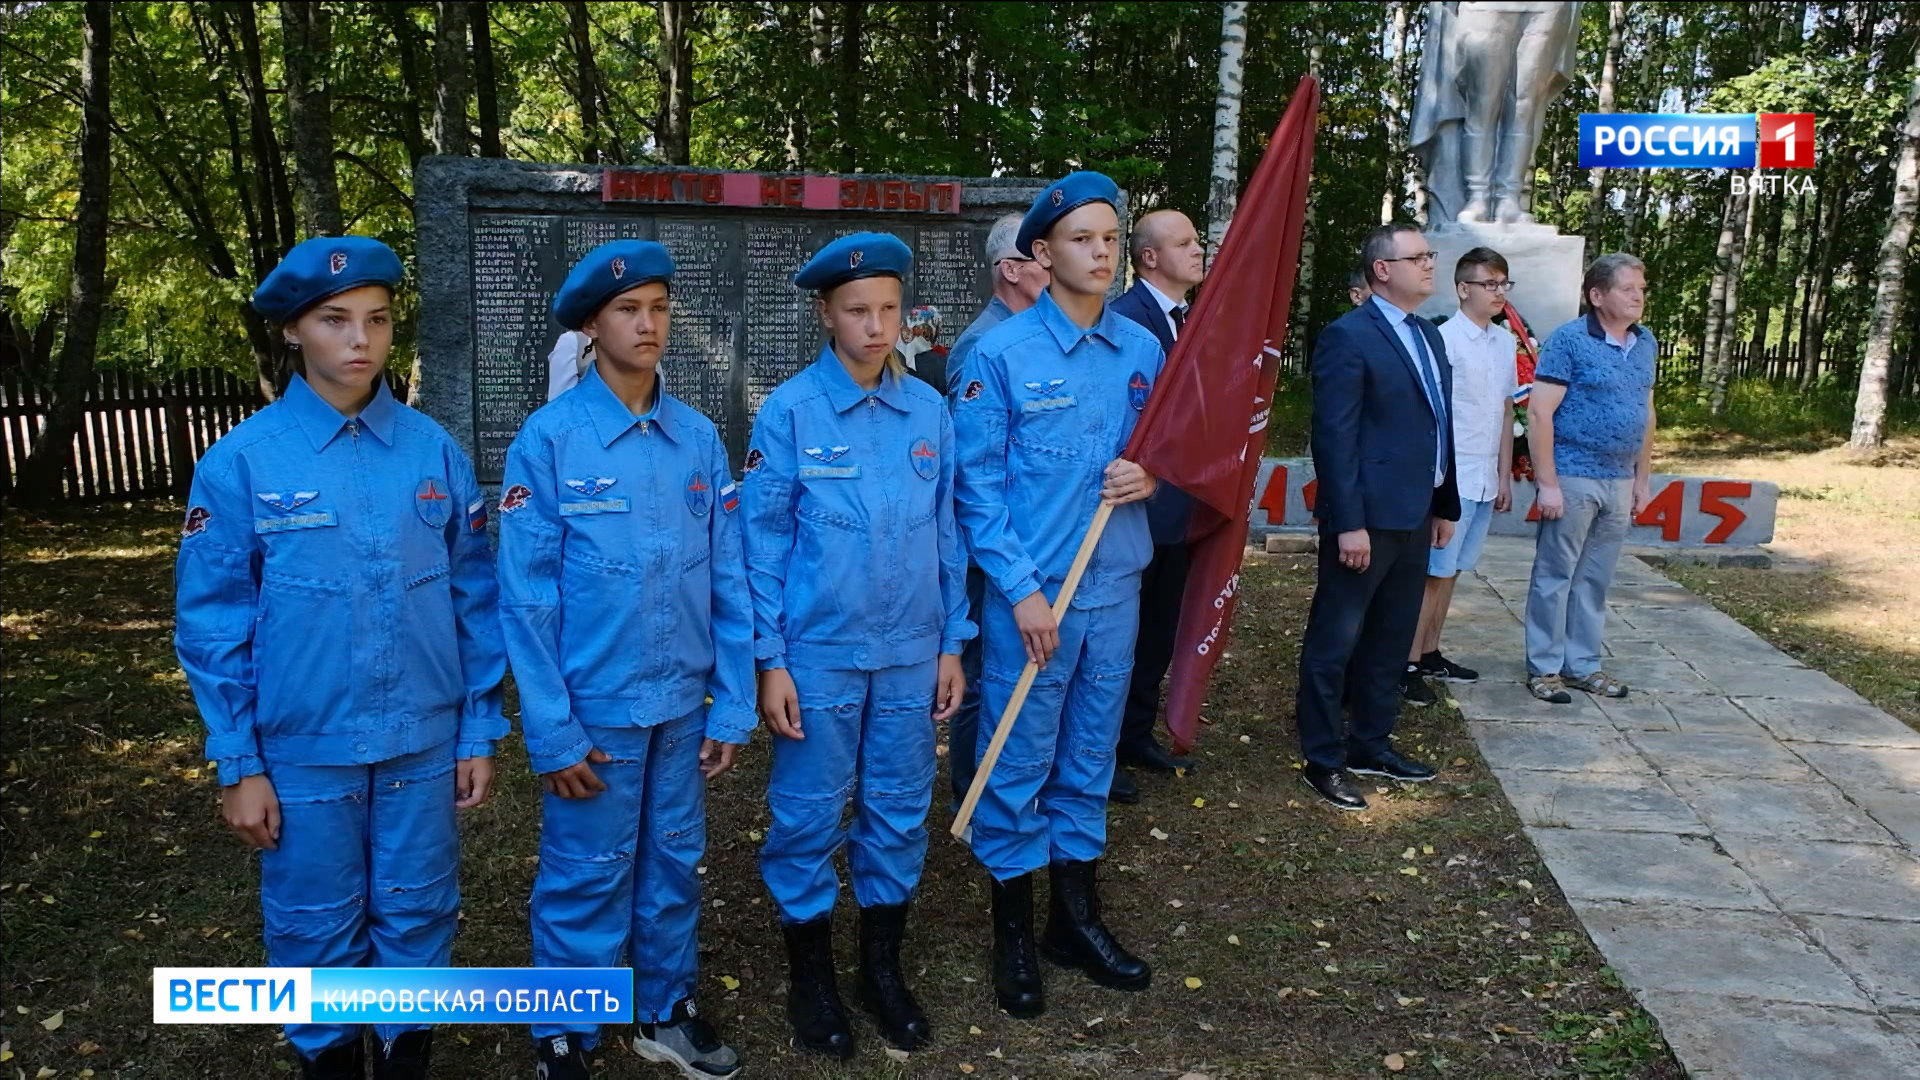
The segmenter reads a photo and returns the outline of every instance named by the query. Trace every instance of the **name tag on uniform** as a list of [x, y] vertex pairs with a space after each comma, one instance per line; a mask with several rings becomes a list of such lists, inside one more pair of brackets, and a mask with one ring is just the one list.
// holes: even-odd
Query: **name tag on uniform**
[[575, 516], [610, 513], [630, 513], [630, 500], [625, 497], [603, 499], [565, 502], [559, 503], [559, 512], [561, 516]]
[[298, 515], [256, 519], [255, 526], [256, 534], [264, 534], [277, 532], [335, 526], [337, 522], [333, 512], [318, 512]]
[[798, 469], [798, 479], [857, 478], [860, 474], [860, 466], [804, 466]]
[[1022, 403], [1022, 411], [1030, 413], [1056, 410], [1076, 406], [1077, 402], [1073, 395], [1061, 395], [1053, 397], [1031, 400]]

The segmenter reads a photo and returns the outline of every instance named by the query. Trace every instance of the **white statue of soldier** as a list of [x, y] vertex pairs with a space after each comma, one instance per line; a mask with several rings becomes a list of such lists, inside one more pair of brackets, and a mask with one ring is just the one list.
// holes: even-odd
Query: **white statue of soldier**
[[1429, 2], [1426, 43], [1409, 139], [1427, 175], [1429, 221], [1436, 230], [1459, 223], [1530, 224], [1532, 158], [1540, 141], [1547, 105], [1571, 82], [1578, 34], [1578, 3], [1523, 0], [1516, 2]]

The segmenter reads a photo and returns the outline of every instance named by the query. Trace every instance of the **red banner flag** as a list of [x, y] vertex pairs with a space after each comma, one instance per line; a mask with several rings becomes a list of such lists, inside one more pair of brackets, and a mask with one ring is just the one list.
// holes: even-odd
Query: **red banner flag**
[[1319, 98], [1318, 80], [1303, 77], [1251, 180], [1203, 287], [1123, 456], [1195, 497], [1190, 533], [1191, 559], [1170, 674], [1168, 721], [1177, 753], [1190, 749], [1196, 737], [1201, 701], [1230, 626], [1280, 350], [1286, 336], [1307, 204]]

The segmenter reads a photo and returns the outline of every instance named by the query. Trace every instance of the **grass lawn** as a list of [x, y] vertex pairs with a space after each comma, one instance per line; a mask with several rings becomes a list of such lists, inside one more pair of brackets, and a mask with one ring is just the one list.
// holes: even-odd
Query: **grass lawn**
[[1920, 551], [1920, 434], [1896, 435], [1883, 452], [1865, 461], [1853, 459], [1838, 436], [1806, 433], [1783, 437], [1744, 437], [1684, 426], [1663, 434], [1654, 465], [1658, 471], [1768, 480], [1780, 485], [1775, 537], [1776, 568], [1764, 570], [1669, 566], [1662, 571], [1699, 593], [1785, 651], [1847, 685], [1893, 715], [1920, 729], [1920, 576], [1913, 571], [1913, 556]]
[[[1111, 923], [1157, 970], [1150, 992], [1125, 996], [1050, 969], [1048, 1014], [1016, 1022], [995, 1010], [987, 977], [988, 889], [968, 854], [944, 834], [949, 811], [937, 800], [929, 865], [906, 953], [936, 1028], [936, 1045], [905, 1063], [890, 1060], [862, 1020], [860, 1056], [847, 1068], [803, 1060], [786, 1047], [781, 942], [754, 863], [765, 814], [765, 736], [712, 792], [701, 1002], [748, 1058], [752, 1076], [1213, 1077], [1424, 1075], [1490, 1077], [1682, 1075], [1653, 1026], [1608, 971], [1534, 851], [1453, 711], [1411, 713], [1402, 724], [1401, 746], [1444, 767], [1437, 784], [1370, 792], [1372, 812], [1342, 817], [1315, 805], [1296, 777], [1291, 718], [1296, 651], [1312, 577], [1305, 560], [1262, 557], [1247, 569], [1236, 642], [1216, 681], [1197, 770], [1184, 777], [1146, 780], [1143, 805], [1114, 810], [1105, 889]], [[202, 732], [170, 646], [171, 576], [179, 507], [146, 506], [73, 512], [49, 521], [11, 518], [4, 536], [4, 746], [0, 748], [0, 901], [6, 1076], [238, 1077], [290, 1074], [293, 1061], [274, 1028], [150, 1025], [150, 968], [263, 964], [255, 866], [217, 820], [218, 788], [201, 754]], [[456, 963], [517, 966], [530, 962], [525, 905], [535, 867], [538, 788], [517, 742], [507, 742], [497, 797], [464, 819], [463, 918]], [[439, 1076], [526, 1076], [532, 1071], [525, 1028], [442, 1027]], [[616, 1045], [603, 1058], [607, 1076], [663, 1075]], [[842, 905], [841, 957], [850, 959], [851, 905]]]

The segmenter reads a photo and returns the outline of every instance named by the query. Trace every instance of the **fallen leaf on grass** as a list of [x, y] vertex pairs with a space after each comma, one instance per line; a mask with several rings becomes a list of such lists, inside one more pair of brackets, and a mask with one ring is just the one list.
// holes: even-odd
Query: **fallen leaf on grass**
[[1421, 845], [1422, 854], [1431, 855], [1435, 854], [1435, 848], [1430, 844]]
[[889, 1046], [885, 1048], [885, 1053], [888, 1058], [894, 1061], [903, 1063], [909, 1061], [911, 1056], [908, 1052], [894, 1047]]
[[719, 980], [725, 989], [730, 992], [738, 990], [741, 984], [738, 979], [729, 975], [720, 975]]
[[1419, 872], [1417, 867], [1408, 866], [1401, 868], [1398, 872], [1403, 875], [1410, 876], [1418, 876]]
[[1150, 830], [1150, 836], [1157, 840], [1164, 841], [1169, 839], [1169, 834], [1156, 827]]
[[83, 1041], [83, 1042], [76, 1047], [75, 1053], [81, 1056], [86, 1056], [98, 1053], [104, 1048], [101, 1045], [91, 1040]]
[[14, 1055], [9, 1043], [0, 1043], [0, 1062], [10, 1061]]
[[1416, 858], [1416, 849], [1410, 846], [1402, 852], [1401, 857], [1404, 860], [1410, 860]]
[[102, 837], [106, 834], [100, 830], [94, 830], [89, 833], [89, 839], [97, 839]]
[[1455, 767], [1465, 767], [1469, 764], [1468, 760], [1463, 757], [1456, 757], [1451, 764]]
[[1205, 798], [1195, 798], [1192, 804], [1194, 808], [1204, 808], [1206, 804]]
[[1520, 879], [1515, 883], [1521, 888], [1530, 891], [1534, 888], [1533, 884], [1526, 879]]
[[1383, 1063], [1388, 1070], [1392, 1072], [1399, 1072], [1405, 1069], [1405, 1061], [1402, 1055], [1397, 1053], [1385, 1055]]
[[968, 1063], [959, 1063], [958, 1070], [964, 1074], [971, 1074], [975, 1072], [975, 1067]]
[[1200, 978], [1192, 976], [1187, 976], [1183, 981], [1185, 987], [1191, 990], [1199, 989], [1203, 986], [1203, 982]]
[[37, 1080], [47, 1080], [58, 1075], [58, 1071], [46, 1066], [41, 1066], [35, 1075]]
[[1291, 996], [1294, 991], [1294, 987], [1288, 986], [1280, 989], [1277, 993], [1278, 998], [1283, 1000]]
[[1241, 944], [1240, 939], [1235, 935], [1230, 934], [1227, 938], [1229, 944], [1237, 946]]
[[979, 1035], [983, 1033], [979, 1027], [971, 1024], [968, 1029], [968, 1035]]
[[1182, 908], [1184, 905], [1184, 901], [1179, 899], [1173, 899], [1168, 902], [1169, 906], [1176, 909]]
[[1212, 1080], [1212, 1078], [1206, 1074], [1195, 1072], [1188, 1072], [1180, 1076], [1177, 1080]]
[[56, 1031], [64, 1025], [64, 1010], [59, 1010], [39, 1023], [48, 1032]]
[[1337, 974], [1339, 970], [1338, 965], [1330, 963], [1323, 966], [1323, 970], [1327, 973], [1332, 974]]

